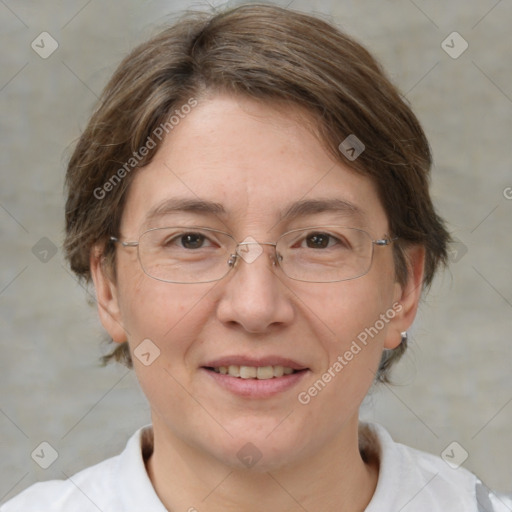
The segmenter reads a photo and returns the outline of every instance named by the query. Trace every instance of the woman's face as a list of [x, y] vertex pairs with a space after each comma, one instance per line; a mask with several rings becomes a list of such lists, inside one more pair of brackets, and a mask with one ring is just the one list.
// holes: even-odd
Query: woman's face
[[[314, 283], [291, 280], [272, 264], [273, 247], [262, 244], [262, 253], [253, 261], [241, 259], [225, 278], [212, 283], [180, 284], [160, 282], [143, 273], [135, 248], [117, 247], [117, 281], [104, 286], [100, 272], [94, 272], [103, 323], [115, 341], [129, 340], [136, 372], [151, 407], [155, 433], [173, 443], [182, 443], [227, 465], [243, 467], [252, 456], [263, 470], [288, 465], [331, 446], [347, 426], [357, 422], [358, 408], [374, 378], [383, 348], [395, 347], [414, 316], [418, 293], [408, 294], [396, 283], [391, 247], [375, 247], [372, 267], [366, 275], [352, 280], [329, 283]], [[249, 237], [260, 242], [274, 242], [286, 231], [309, 226], [340, 225], [365, 229], [374, 240], [388, 234], [388, 221], [372, 182], [333, 160], [292, 109], [284, 111], [246, 99], [217, 96], [203, 101], [175, 126], [150, 164], [138, 172], [131, 185], [122, 220], [121, 238], [132, 242], [148, 228], [182, 225], [207, 227], [229, 232], [239, 243]], [[270, 379], [249, 379], [217, 373], [210, 368], [230, 365], [251, 367], [246, 375], [253, 375], [253, 367], [283, 366], [302, 371]], [[283, 214], [298, 201], [333, 200], [344, 201], [350, 208], [310, 211], [284, 219]], [[171, 210], [171, 202], [180, 199], [207, 201], [222, 206], [222, 212], [211, 213], [203, 208], [187, 211]], [[269, 368], [260, 371], [260, 376], [268, 375]]]

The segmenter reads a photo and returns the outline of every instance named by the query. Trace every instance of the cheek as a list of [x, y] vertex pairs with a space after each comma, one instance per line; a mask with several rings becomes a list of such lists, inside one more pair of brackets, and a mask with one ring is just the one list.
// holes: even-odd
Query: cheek
[[323, 349], [327, 355], [326, 366], [316, 373], [297, 398], [305, 413], [312, 413], [312, 422], [323, 421], [328, 417], [334, 433], [346, 419], [356, 412], [373, 381], [380, 361], [386, 332], [394, 312], [392, 308], [392, 286], [388, 286], [385, 293], [376, 281], [367, 277], [356, 280], [339, 283], [322, 292], [317, 288], [310, 289], [307, 298], [308, 304], [315, 304], [315, 311], [330, 334], [323, 337]]
[[[149, 401], [156, 409], [177, 408], [187, 399], [187, 395], [180, 383], [186, 384], [193, 366], [191, 360], [197, 344], [195, 342], [208, 316], [208, 289], [200, 286], [196, 287], [159, 282], [144, 275], [133, 278], [123, 290], [122, 311], [123, 319], [128, 335], [128, 341], [133, 355], [134, 369], [140, 384]], [[149, 353], [145, 360], [142, 355]]]
[[[315, 304], [316, 311], [328, 333], [324, 338], [323, 348], [327, 355], [327, 363], [320, 378], [329, 389], [324, 398], [337, 402], [341, 407], [351, 397], [363, 398], [375, 376], [381, 357], [388, 328], [395, 315], [393, 307], [393, 286], [377, 282], [368, 275], [357, 280], [338, 283], [322, 294], [309, 291], [308, 298], [309, 304]], [[317, 387], [322, 389], [323, 384], [319, 383]]]
[[156, 344], [160, 351], [165, 354], [172, 354], [176, 357], [169, 359], [171, 364], [178, 363], [177, 354], [185, 355], [193, 342], [209, 314], [208, 307], [208, 291], [213, 285], [209, 284], [192, 286], [161, 282], [153, 279], [140, 272], [125, 280], [121, 288], [121, 312], [128, 335], [128, 340], [133, 351], [144, 339], [149, 339]]
[[[369, 274], [359, 279], [326, 285], [311, 285], [297, 294], [303, 302], [305, 307], [314, 313], [327, 334], [325, 339], [331, 341], [328, 346], [335, 346], [341, 349], [360, 334], [376, 324], [379, 331], [385, 332], [389, 322], [382, 323], [379, 318], [392, 308], [394, 287], [388, 278], [385, 283], [375, 279]], [[385, 315], [384, 320], [390, 320]]]

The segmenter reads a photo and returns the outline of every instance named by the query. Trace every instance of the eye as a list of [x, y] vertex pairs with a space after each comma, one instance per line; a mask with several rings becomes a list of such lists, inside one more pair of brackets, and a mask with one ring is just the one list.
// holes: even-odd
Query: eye
[[344, 240], [325, 232], [315, 232], [309, 234], [302, 240], [306, 242], [306, 248], [317, 249], [323, 249], [330, 248], [338, 244], [341, 248], [349, 246]]
[[196, 233], [188, 233], [181, 236], [180, 239], [181, 242], [184, 247], [190, 249], [195, 249], [200, 248], [207, 239], [204, 235]]
[[201, 233], [195, 232], [190, 232], [188, 233], [181, 233], [167, 238], [162, 245], [167, 248], [171, 248], [174, 244], [186, 249], [198, 249], [202, 248], [204, 243], [209, 240], [206, 236]]
[[307, 247], [316, 249], [320, 248], [325, 248], [329, 246], [329, 241], [332, 237], [325, 233], [315, 233], [306, 237]]

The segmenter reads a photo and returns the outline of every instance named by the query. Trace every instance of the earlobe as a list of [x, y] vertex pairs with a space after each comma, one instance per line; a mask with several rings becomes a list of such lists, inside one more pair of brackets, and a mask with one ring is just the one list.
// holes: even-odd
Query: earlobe
[[393, 349], [400, 345], [402, 338], [402, 333], [408, 330], [414, 321], [417, 311], [423, 288], [423, 283], [425, 256], [425, 248], [422, 246], [413, 246], [406, 249], [406, 257], [408, 269], [408, 273], [407, 282], [403, 285], [395, 283], [395, 300], [400, 306], [400, 311], [398, 311], [389, 328], [385, 342], [384, 347], [388, 349]]
[[98, 313], [102, 324], [111, 337], [114, 342], [121, 343], [127, 340], [127, 335], [123, 325], [121, 312], [118, 297], [118, 289], [105, 267], [102, 248], [96, 246], [92, 248], [90, 256], [90, 264], [91, 274], [95, 289], [98, 308]]

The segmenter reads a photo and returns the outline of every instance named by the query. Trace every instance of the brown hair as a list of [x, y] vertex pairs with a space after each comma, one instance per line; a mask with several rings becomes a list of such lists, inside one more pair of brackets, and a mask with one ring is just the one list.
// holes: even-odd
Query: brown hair
[[[393, 245], [397, 281], [405, 283], [408, 270], [404, 249], [410, 244], [420, 244], [426, 248], [424, 287], [429, 287], [438, 266], [446, 263], [449, 235], [435, 211], [429, 194], [430, 148], [420, 124], [398, 91], [387, 78], [377, 62], [362, 46], [330, 24], [316, 17], [270, 5], [247, 4], [215, 14], [191, 13], [136, 48], [122, 61], [104, 90], [97, 107], [71, 156], [67, 172], [66, 234], [65, 249], [72, 270], [85, 281], [90, 281], [89, 255], [94, 244], [102, 244], [105, 257], [114, 270], [114, 249], [108, 241], [110, 236], [117, 236], [127, 192], [136, 169], [148, 165], [160, 145], [160, 131], [171, 132], [175, 118], [198, 98], [216, 92], [247, 96], [261, 101], [292, 104], [306, 110], [316, 122], [318, 138], [335, 158], [373, 181], [388, 217], [391, 233], [400, 237]], [[389, 369], [406, 348], [404, 343], [383, 355], [377, 379], [387, 382]], [[354, 161], [339, 146], [349, 135], [355, 135], [366, 147]], [[123, 343], [103, 361], [113, 358], [130, 366], [131, 359], [127, 343]]]

